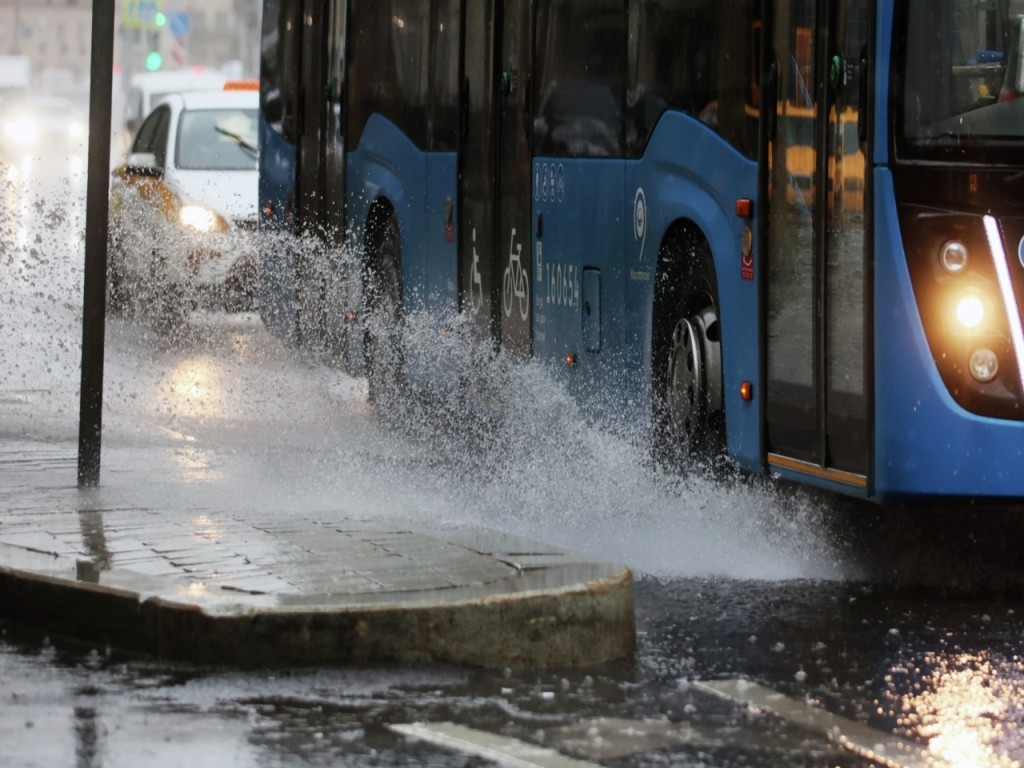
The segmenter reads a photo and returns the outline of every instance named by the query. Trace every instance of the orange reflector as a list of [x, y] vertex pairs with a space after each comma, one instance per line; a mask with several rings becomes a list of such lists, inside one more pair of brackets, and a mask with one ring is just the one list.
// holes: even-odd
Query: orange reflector
[[744, 198], [736, 200], [735, 211], [737, 216], [744, 219], [751, 219], [753, 215], [753, 203], [751, 199]]
[[565, 363], [570, 367], [575, 367], [577, 360], [575, 352], [570, 352], [565, 355]]
[[245, 80], [230, 80], [225, 83], [223, 87], [224, 91], [259, 91], [259, 81], [255, 79], [247, 79]]
[[740, 395], [742, 400], [747, 401], [751, 401], [753, 398], [753, 386], [751, 382], [747, 381], [743, 381], [740, 385]]

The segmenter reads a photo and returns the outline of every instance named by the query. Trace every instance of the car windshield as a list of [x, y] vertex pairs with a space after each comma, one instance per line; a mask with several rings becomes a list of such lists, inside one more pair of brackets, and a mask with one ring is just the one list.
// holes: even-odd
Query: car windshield
[[215, 109], [187, 110], [182, 112], [177, 135], [176, 164], [179, 168], [189, 170], [257, 170], [257, 109]]
[[897, 32], [895, 39], [905, 41], [894, 60], [902, 63], [895, 95], [897, 156], [903, 159], [920, 159], [975, 163], [1014, 164], [1024, 163], [1024, 69], [1022, 65], [1024, 26], [1024, 0], [910, 0], [901, 19], [904, 33]]

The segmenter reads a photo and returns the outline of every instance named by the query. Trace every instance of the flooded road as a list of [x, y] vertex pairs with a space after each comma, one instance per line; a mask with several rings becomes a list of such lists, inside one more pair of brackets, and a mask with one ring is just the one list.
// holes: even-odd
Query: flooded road
[[[544, 369], [525, 364], [480, 371], [481, 386], [528, 387], [533, 396], [515, 414], [478, 429], [457, 429], [414, 404], [382, 421], [366, 401], [365, 382], [283, 348], [252, 314], [192, 313], [186, 326], [169, 336], [133, 318], [108, 321], [103, 453], [112, 465], [159, 455], [162, 469], [205, 504], [280, 514], [342, 512], [444, 526], [482, 525], [631, 566], [637, 576], [638, 655], [634, 662], [604, 669], [498, 673], [452, 668], [233, 670], [172, 665], [40, 636], [23, 627], [0, 626], [0, 764], [14, 766], [483, 765], [521, 744], [582, 762], [610, 766], [864, 766], [878, 763], [870, 749], [890, 740], [905, 751], [897, 765], [1011, 766], [1024, 760], [1019, 730], [1024, 710], [1020, 573], [1017, 550], [1024, 514], [963, 505], [947, 510], [884, 510], [738, 473], [666, 472], [653, 467], [634, 435], [588, 422]], [[8, 175], [0, 217], [0, 435], [59, 443], [77, 436], [82, 246], [78, 182], [26, 187]], [[740, 703], [712, 689], [738, 679], [752, 682]], [[783, 695], [771, 707], [749, 707], [763, 688]], [[494, 753], [471, 746], [486, 737], [509, 740]], [[831, 715], [825, 727], [798, 719], [809, 710]], [[445, 722], [469, 729], [463, 742], [441, 731]], [[861, 736], [842, 748], [836, 731]], [[421, 722], [421, 732], [398, 727]]]

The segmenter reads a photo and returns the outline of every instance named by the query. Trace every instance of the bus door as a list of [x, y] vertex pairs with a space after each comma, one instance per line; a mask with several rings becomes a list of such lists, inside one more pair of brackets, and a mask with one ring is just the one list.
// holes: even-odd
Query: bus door
[[866, 63], [869, 27], [868, 0], [773, 0], [770, 4], [766, 81], [773, 92], [764, 102], [775, 105], [774, 114], [767, 116], [765, 157], [767, 274], [766, 329], [766, 444], [769, 465], [868, 493], [870, 389], [870, 326], [868, 315], [871, 265], [866, 226], [865, 188], [868, 179], [864, 160], [867, 134]]
[[529, 0], [472, 0], [464, 5], [464, 14], [459, 162], [459, 273], [461, 310], [469, 317], [479, 336], [509, 349], [530, 353], [530, 169], [526, 100], [528, 82], [530, 15]]
[[531, 0], [504, 0], [502, 11], [502, 40], [500, 62], [499, 152], [498, 273], [501, 299], [500, 310], [501, 343], [503, 348], [527, 356], [531, 353], [531, 290], [533, 283], [531, 276], [531, 158], [529, 131], [532, 116], [527, 106], [531, 83]]
[[496, 11], [495, 0], [471, 0], [464, 5], [462, 43], [459, 156], [459, 257], [460, 309], [470, 320], [474, 329], [484, 339], [495, 332], [496, 308], [494, 300], [496, 263], [494, 216], [496, 212], [496, 182], [497, 178], [495, 140], [497, 129], [495, 114], [497, 94], [495, 51]]
[[[340, 243], [344, 225], [344, 159], [342, 99], [346, 10], [346, 0], [305, 0], [302, 4], [299, 110], [300, 120], [297, 179], [297, 233], [303, 236], [320, 238], [324, 244]], [[299, 248], [296, 254], [296, 282], [299, 344], [307, 348], [319, 348], [325, 343], [331, 319], [338, 325], [341, 311], [330, 313], [328, 307], [331, 280], [337, 278], [337, 266], [331, 258], [332, 248]]]

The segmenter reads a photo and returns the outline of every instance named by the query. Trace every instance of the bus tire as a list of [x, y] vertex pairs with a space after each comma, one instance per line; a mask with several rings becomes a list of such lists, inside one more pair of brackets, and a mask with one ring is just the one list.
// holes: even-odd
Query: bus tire
[[373, 406], [384, 406], [401, 393], [404, 367], [402, 345], [403, 316], [402, 266], [400, 232], [397, 220], [392, 211], [373, 214], [367, 228], [367, 257], [364, 265], [363, 288], [365, 320], [364, 331], [365, 368], [368, 385], [368, 397]]
[[655, 453], [658, 458], [692, 462], [707, 460], [713, 464], [725, 454], [725, 420], [718, 287], [712, 254], [705, 238], [695, 229], [685, 228], [673, 233], [661, 248], [655, 294], [655, 318], [652, 351], [655, 439]]

